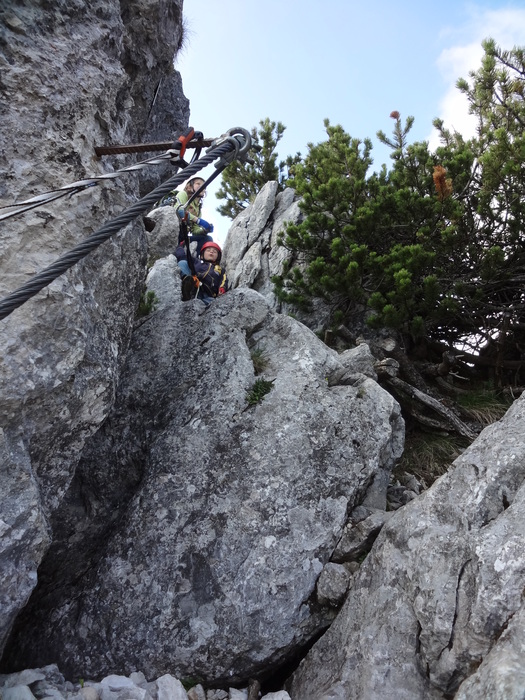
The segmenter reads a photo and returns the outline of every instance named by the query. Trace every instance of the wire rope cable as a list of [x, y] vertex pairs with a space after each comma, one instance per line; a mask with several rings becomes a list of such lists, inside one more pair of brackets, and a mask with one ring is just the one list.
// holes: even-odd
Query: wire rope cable
[[74, 182], [57, 189], [48, 191], [40, 194], [18, 203], [0, 206], [0, 209], [8, 209], [11, 210], [0, 214], [0, 221], [11, 218], [34, 208], [56, 200], [63, 197], [77, 193], [85, 189], [96, 185], [106, 180], [114, 179], [119, 177], [125, 173], [139, 171], [151, 165], [158, 165], [170, 160], [176, 155], [175, 151], [167, 151], [164, 154], [141, 161], [113, 172], [103, 174]]

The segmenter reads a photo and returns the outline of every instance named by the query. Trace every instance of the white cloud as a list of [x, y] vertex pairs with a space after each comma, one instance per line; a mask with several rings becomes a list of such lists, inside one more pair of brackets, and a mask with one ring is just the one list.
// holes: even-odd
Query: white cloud
[[[506, 9], [485, 11], [472, 5], [468, 21], [462, 26], [446, 32], [451, 45], [443, 50], [437, 60], [438, 68], [447, 87], [439, 104], [438, 113], [444, 121], [446, 127], [460, 132], [467, 138], [474, 135], [476, 125], [475, 118], [468, 113], [468, 105], [465, 96], [456, 88], [456, 83], [459, 78], [469, 79], [469, 72], [480, 67], [483, 50], [480, 42], [489, 37], [504, 49], [510, 49], [517, 45], [522, 45], [525, 34], [525, 9]], [[430, 148], [434, 149], [439, 143], [437, 132], [434, 128], [428, 139]]]

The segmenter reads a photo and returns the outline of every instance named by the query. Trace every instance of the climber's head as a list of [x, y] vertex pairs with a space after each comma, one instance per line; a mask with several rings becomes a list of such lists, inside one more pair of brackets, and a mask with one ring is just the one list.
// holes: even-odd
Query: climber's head
[[220, 247], [217, 243], [213, 242], [207, 242], [203, 244], [201, 249], [200, 254], [201, 259], [207, 262], [218, 263], [220, 262], [222, 256], [222, 252]]
[[[189, 180], [188, 181], [185, 186], [184, 189], [188, 195], [188, 196], [192, 196], [195, 192], [197, 190], [204, 184], [204, 179], [200, 177], [196, 177]], [[198, 195], [199, 198], [203, 198], [206, 194], [206, 190], [204, 188]]]

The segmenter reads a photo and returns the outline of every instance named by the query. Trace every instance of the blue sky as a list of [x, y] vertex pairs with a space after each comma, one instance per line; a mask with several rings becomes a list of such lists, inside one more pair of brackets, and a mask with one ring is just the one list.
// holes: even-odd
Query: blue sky
[[[182, 76], [184, 92], [190, 103], [190, 124], [207, 137], [217, 137], [231, 127], [253, 128], [266, 116], [287, 126], [277, 150], [281, 159], [298, 151], [305, 156], [308, 143], [325, 141], [324, 118], [342, 126], [352, 137], [372, 139], [375, 170], [388, 160], [388, 150], [377, 142], [376, 131], [392, 132], [393, 123], [388, 114], [393, 110], [416, 117], [411, 140], [435, 140], [431, 121], [436, 117], [444, 118], [447, 125], [469, 135], [469, 121], [464, 99], [455, 87], [455, 81], [480, 65], [482, 39], [492, 36], [504, 49], [525, 45], [525, 9], [522, 2], [442, 0], [433, 3], [416, 0], [371, 0], [364, 2], [348, 0], [184, 0], [186, 45], [174, 64]], [[220, 202], [214, 195], [220, 184], [220, 178], [209, 188], [202, 215], [215, 225], [214, 239], [223, 244], [230, 222], [215, 211]], [[214, 171], [212, 165], [202, 172], [206, 177]]]

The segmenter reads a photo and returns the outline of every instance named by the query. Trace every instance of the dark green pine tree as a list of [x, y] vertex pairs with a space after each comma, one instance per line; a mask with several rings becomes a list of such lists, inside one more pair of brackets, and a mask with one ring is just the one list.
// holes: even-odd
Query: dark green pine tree
[[303, 164], [297, 166], [291, 184], [302, 197], [300, 206], [305, 216], [302, 223], [288, 227], [282, 243], [296, 253], [296, 264], [275, 280], [277, 294], [283, 300], [307, 309], [312, 298], [321, 297], [332, 307], [334, 321], [348, 321], [368, 307], [374, 310], [368, 314], [370, 323], [420, 332], [419, 307], [435, 296], [434, 279], [429, 276], [435, 252], [422, 242], [423, 237], [437, 226], [443, 207], [433, 192], [433, 164], [425, 146], [406, 147], [406, 138], [414, 120], [410, 117], [403, 128], [398, 113], [392, 113], [395, 123], [392, 147], [395, 166], [393, 173], [387, 173], [385, 166], [379, 173], [368, 174], [372, 164], [370, 140], [353, 139], [339, 126], [332, 126], [325, 120], [328, 141], [315, 145], [311, 145]]
[[303, 222], [289, 226], [281, 242], [293, 252], [292, 262], [274, 282], [280, 299], [304, 308], [318, 296], [331, 305], [333, 321], [351, 324], [356, 313], [365, 316], [369, 325], [395, 328], [406, 338], [406, 348], [421, 340], [444, 347], [472, 347], [473, 363], [483, 352], [502, 366], [520, 369], [521, 348], [525, 348], [525, 78], [524, 50], [501, 51], [491, 40], [484, 43], [485, 55], [480, 69], [470, 74], [470, 81], [460, 80], [457, 87], [465, 93], [478, 124], [476, 137], [468, 140], [445, 129], [440, 119], [433, 122], [440, 134], [441, 146], [432, 154], [426, 142], [409, 144], [408, 137], [414, 119], [410, 117], [403, 124], [397, 111], [390, 114], [395, 123], [391, 138], [379, 131], [378, 138], [392, 148], [392, 166], [371, 174], [371, 143], [351, 138], [342, 128], [325, 122], [328, 140], [310, 147], [304, 162], [296, 166], [291, 184], [302, 197]]
[[260, 148], [251, 152], [250, 157], [253, 163], [235, 161], [227, 167], [222, 176], [221, 187], [217, 192], [216, 197], [226, 201], [216, 209], [219, 213], [233, 219], [252, 202], [265, 183], [272, 181], [277, 181], [279, 190], [284, 189], [288, 176], [288, 172], [301, 158], [299, 152], [293, 157], [288, 156], [286, 161], [277, 162], [278, 156], [276, 148], [283, 135], [286, 128], [281, 122], [275, 122], [267, 118], [259, 122], [259, 128], [252, 128], [251, 133], [253, 140]]

